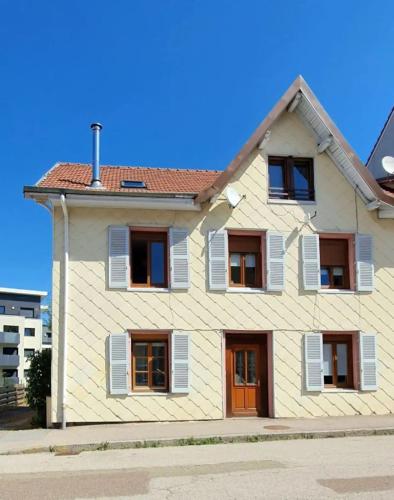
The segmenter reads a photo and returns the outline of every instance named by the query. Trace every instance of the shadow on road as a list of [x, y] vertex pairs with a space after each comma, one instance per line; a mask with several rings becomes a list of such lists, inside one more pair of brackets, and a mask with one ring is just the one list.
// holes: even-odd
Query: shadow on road
[[0, 430], [16, 430], [31, 429], [37, 426], [32, 424], [32, 420], [35, 415], [35, 411], [30, 408], [26, 406], [21, 406], [19, 407], [11, 407], [0, 411]]

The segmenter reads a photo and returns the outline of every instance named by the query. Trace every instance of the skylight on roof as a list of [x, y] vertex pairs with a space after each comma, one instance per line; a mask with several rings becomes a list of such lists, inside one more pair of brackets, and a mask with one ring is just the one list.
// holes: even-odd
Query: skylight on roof
[[122, 182], [121, 180], [121, 188], [146, 188], [146, 185], [144, 181], [127, 180], [123, 180]]

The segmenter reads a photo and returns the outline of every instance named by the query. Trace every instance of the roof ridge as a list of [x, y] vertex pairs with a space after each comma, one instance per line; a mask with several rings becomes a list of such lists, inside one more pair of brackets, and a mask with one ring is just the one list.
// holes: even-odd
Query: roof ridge
[[[186, 172], [194, 172], [219, 173], [224, 170], [204, 169], [178, 168], [179, 167], [159, 167], [153, 166], [131, 165], [114, 165], [102, 164], [99, 168], [134, 169], [155, 170], [168, 171], [175, 172], [173, 171]], [[59, 166], [64, 166], [66, 165], [87, 167], [91, 168], [91, 163], [69, 162], [57, 162], [51, 170]]]

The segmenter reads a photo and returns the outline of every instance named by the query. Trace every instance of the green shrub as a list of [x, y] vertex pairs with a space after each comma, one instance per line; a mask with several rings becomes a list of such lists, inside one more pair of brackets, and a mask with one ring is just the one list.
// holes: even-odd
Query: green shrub
[[41, 425], [45, 427], [46, 413], [46, 397], [51, 395], [51, 349], [45, 349], [40, 352], [36, 352], [30, 358], [30, 369], [27, 378], [27, 382], [26, 395], [28, 404], [31, 408], [36, 410], [38, 419]]

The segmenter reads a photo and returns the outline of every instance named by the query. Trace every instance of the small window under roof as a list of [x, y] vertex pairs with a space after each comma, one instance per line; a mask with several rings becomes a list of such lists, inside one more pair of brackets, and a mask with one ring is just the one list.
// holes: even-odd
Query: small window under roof
[[146, 188], [146, 185], [144, 181], [128, 180], [125, 180], [121, 181], [121, 187], [124, 188]]

